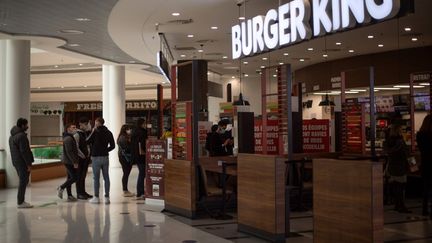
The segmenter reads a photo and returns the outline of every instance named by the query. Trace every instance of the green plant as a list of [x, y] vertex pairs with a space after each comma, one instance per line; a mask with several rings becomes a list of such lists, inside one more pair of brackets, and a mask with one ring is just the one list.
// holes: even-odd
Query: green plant
[[56, 147], [51, 147], [37, 148], [33, 149], [34, 156], [37, 158], [51, 159], [55, 159], [60, 158], [60, 157], [62, 150], [60, 146], [54, 146]]

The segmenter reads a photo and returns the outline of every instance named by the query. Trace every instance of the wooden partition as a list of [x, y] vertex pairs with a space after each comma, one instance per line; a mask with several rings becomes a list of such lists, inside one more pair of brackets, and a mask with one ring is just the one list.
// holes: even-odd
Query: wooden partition
[[32, 166], [31, 175], [31, 182], [36, 182], [48, 180], [58, 178], [66, 177], [67, 173], [64, 164], [61, 162], [56, 162], [52, 163], [36, 164]]
[[166, 159], [165, 162], [165, 173], [164, 177], [165, 183], [165, 209], [168, 211], [185, 216], [193, 219], [196, 215], [196, 188], [195, 169], [191, 161], [185, 160], [174, 160]]
[[285, 159], [269, 155], [247, 154], [239, 154], [238, 159], [238, 227], [239, 231], [247, 232], [274, 242], [285, 242]]
[[336, 242], [343, 243], [368, 243], [372, 242], [376, 243], [383, 242], [383, 181], [382, 164], [377, 162], [349, 160], [316, 159], [313, 164], [314, 172], [313, 184], [314, 216], [314, 243], [332, 243]]

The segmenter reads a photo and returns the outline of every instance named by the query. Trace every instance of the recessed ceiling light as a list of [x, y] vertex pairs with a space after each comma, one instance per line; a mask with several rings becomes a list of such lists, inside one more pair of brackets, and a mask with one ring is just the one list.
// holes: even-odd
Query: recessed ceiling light
[[328, 54], [324, 54], [322, 55], [324, 58], [328, 57]]
[[58, 68], [60, 66], [56, 65], [55, 64], [54, 68]]
[[245, 20], [245, 17], [242, 16], [242, 17], [237, 18], [240, 20]]
[[314, 49], [311, 47], [306, 50], [310, 51], [313, 51]]
[[287, 56], [289, 55], [289, 53], [285, 53], [282, 55]]
[[418, 38], [414, 37], [410, 40], [412, 40], [414, 42], [418, 41]]
[[259, 67], [262, 69], [263, 69], [266, 67], [264, 66]]
[[341, 44], [343, 43], [339, 42], [334, 43], [338, 46], [343, 45]]
[[250, 76], [248, 74], [244, 74], [245, 78], [246, 77]]
[[63, 89], [66, 87], [62, 86], [60, 87]]
[[84, 34], [84, 32], [79, 30], [69, 29], [61, 29], [63, 30], [58, 30], [59, 33], [64, 34]]
[[306, 60], [302, 59], [299, 59], [300, 62], [304, 62]]
[[187, 56], [185, 54], [182, 54], [179, 56], [183, 58]]
[[201, 52], [205, 52], [201, 49], [199, 49], [198, 52], [203, 53]]
[[224, 59], [225, 59], [229, 58], [226, 56], [221, 57]]
[[267, 57], [263, 57], [262, 60], [267, 60]]
[[81, 63], [77, 65], [82, 66], [84, 65]]
[[247, 65], [249, 63], [246, 61], [244, 61], [243, 64]]
[[180, 16], [180, 13], [175, 12], [171, 14], [173, 15], [171, 16]]
[[412, 30], [411, 27], [406, 27], [403, 29], [407, 32], [410, 32]]
[[76, 21], [85, 22], [91, 21], [91, 19], [87, 18], [75, 18]]
[[85, 85], [82, 87], [86, 88], [89, 86]]
[[235, 76], [230, 77], [233, 79], [235, 79]]
[[187, 37], [189, 38], [193, 38], [195, 36], [192, 34], [188, 34]]
[[354, 50], [350, 49], [349, 51], [350, 53], [354, 53]]
[[378, 48], [379, 46], [380, 48], [385, 46], [382, 44], [378, 44]]
[[373, 39], [375, 37], [372, 35], [368, 35], [368, 39]]
[[275, 75], [274, 73], [273, 77], [277, 77], [276, 73]]
[[77, 47], [81, 45], [76, 43], [72, 43], [67, 45], [70, 47]]
[[213, 30], [217, 30], [219, 28], [216, 26], [212, 26], [211, 29]]
[[280, 61], [279, 65], [283, 65], [285, 63], [281, 62]]

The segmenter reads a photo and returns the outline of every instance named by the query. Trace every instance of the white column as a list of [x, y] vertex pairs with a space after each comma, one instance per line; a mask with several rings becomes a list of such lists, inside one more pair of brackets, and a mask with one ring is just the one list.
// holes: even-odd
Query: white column
[[[105, 121], [105, 123], [108, 128], [113, 134], [116, 140], [121, 128], [121, 127], [125, 122], [126, 118], [125, 107], [125, 66], [105, 65], [103, 67], [103, 114]], [[121, 167], [118, 159], [118, 149], [116, 145], [116, 149], [110, 153], [110, 167]]]
[[[6, 44], [5, 46], [5, 41], [1, 41], [0, 44], [0, 114], [5, 114], [5, 60], [5, 50]], [[4, 116], [0, 116], [0, 149], [7, 149], [6, 139], [7, 137], [5, 122]], [[0, 169], [4, 169], [5, 167], [5, 152], [0, 151]]]
[[4, 105], [4, 138], [3, 138], [6, 154], [6, 160], [5, 165], [8, 187], [17, 187], [19, 183], [16, 171], [11, 162], [8, 141], [10, 133], [10, 129], [15, 125], [18, 118], [22, 117], [30, 120], [30, 41], [26, 40], [0, 40], [2, 51], [2, 71], [4, 79]]

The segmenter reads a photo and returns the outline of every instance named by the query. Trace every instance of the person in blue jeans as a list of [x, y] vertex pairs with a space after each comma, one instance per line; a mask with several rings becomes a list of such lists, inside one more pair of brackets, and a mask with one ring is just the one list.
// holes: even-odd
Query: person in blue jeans
[[110, 189], [109, 166], [109, 159], [108, 155], [115, 147], [115, 143], [113, 135], [104, 124], [105, 123], [104, 119], [99, 117], [95, 121], [95, 126], [92, 131], [90, 135], [88, 136], [87, 141], [91, 146], [91, 151], [92, 167], [94, 179], [94, 196], [89, 202], [96, 204], [100, 203], [99, 195], [100, 181], [100, 172], [102, 171], [104, 181], [105, 197], [104, 203], [109, 205], [110, 201], [109, 196]]

